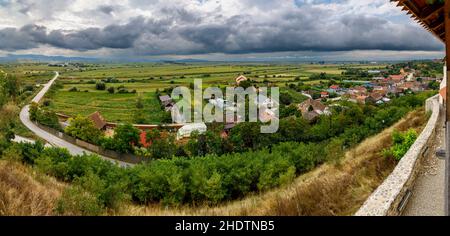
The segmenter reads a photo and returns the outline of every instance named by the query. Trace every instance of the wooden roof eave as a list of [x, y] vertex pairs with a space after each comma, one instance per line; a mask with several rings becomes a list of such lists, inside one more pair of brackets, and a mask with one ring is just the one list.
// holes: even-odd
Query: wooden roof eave
[[397, 2], [397, 7], [402, 7], [402, 10], [407, 12], [407, 15], [409, 15], [423, 27], [432, 33], [436, 37], [445, 43], [445, 30], [443, 26], [444, 22], [439, 19], [439, 14], [444, 8], [444, 4], [435, 3], [435, 5], [428, 7], [424, 9], [420, 9], [417, 5], [417, 0], [391, 0], [391, 2]]

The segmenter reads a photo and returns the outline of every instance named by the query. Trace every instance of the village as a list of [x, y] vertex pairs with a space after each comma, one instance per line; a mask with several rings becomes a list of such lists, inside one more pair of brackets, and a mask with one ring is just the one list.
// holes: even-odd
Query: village
[[[405, 72], [405, 69], [401, 69], [400, 74], [385, 76], [376, 76], [372, 77], [371, 81], [344, 81], [341, 83], [337, 83], [325, 88], [322, 86], [315, 86], [310, 89], [301, 93], [309, 98], [297, 107], [301, 111], [303, 118], [309, 121], [313, 121], [321, 115], [327, 115], [331, 114], [330, 110], [330, 106], [337, 105], [336, 103], [340, 101], [348, 101], [359, 104], [363, 104], [381, 105], [390, 102], [392, 98], [402, 96], [406, 94], [419, 92], [437, 88], [430, 88], [430, 83], [433, 82], [438, 85], [442, 82], [442, 78], [423, 77], [415, 76], [421, 73], [412, 69], [410, 72]], [[381, 74], [381, 71], [375, 70], [369, 70], [368, 74]], [[351, 84], [354, 86], [347, 86]]]

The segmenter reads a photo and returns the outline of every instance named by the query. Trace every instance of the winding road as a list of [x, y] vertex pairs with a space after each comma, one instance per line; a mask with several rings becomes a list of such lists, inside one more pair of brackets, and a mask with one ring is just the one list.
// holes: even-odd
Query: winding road
[[[92, 152], [68, 142], [43, 130], [31, 121], [29, 115], [29, 105], [25, 105], [22, 109], [20, 113], [20, 119], [23, 124], [35, 134], [41, 138], [45, 140], [53, 146], [67, 149], [72, 155], [92, 154]], [[38, 103], [44, 96], [59, 76], [59, 72], [55, 72], [55, 76], [48, 83], [44, 85], [44, 87], [31, 101]], [[113, 159], [96, 154], [97, 155], [104, 159], [120, 165], [125, 167], [128, 166], [132, 166], [133, 164], [115, 160]]]

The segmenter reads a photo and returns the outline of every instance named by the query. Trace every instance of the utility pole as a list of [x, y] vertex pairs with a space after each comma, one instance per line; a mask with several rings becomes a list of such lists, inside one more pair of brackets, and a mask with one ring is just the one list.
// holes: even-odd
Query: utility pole
[[450, 69], [449, 71], [450, 65], [450, 0], [445, 0], [444, 13], [445, 34], [446, 54], [446, 61], [445, 59], [447, 74], [447, 78], [442, 78], [446, 80], [446, 138], [445, 136], [446, 144], [446, 162], [445, 167], [446, 165], [445, 176], [445, 207], [446, 215], [450, 217], [450, 193], [449, 195], [450, 188], [449, 184], [450, 184], [450, 128]]

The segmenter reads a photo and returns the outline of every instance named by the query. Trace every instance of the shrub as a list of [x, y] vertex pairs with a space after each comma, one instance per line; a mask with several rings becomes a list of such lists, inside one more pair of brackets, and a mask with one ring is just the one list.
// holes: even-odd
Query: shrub
[[107, 89], [108, 93], [113, 94], [115, 93], [115, 88], [114, 87], [110, 87]]
[[110, 209], [117, 209], [120, 203], [128, 198], [126, 192], [126, 188], [128, 183], [126, 181], [122, 181], [108, 182], [108, 178], [102, 178], [98, 175], [93, 173], [92, 171], [88, 171], [85, 175], [76, 178], [75, 184], [81, 186], [85, 190], [94, 195], [100, 204]]
[[30, 92], [34, 91], [34, 86], [32, 85], [26, 85], [23, 90], [23, 92], [29, 91]]
[[40, 142], [39, 141], [33, 144], [29, 143], [23, 143], [17, 144], [20, 146], [21, 152], [23, 156], [23, 161], [29, 164], [34, 164], [36, 159], [42, 154], [44, 149], [44, 145]]
[[52, 100], [48, 99], [45, 99], [43, 102], [43, 106], [46, 106], [47, 107], [51, 105], [52, 104]]
[[21, 95], [22, 97], [22, 99], [24, 99], [31, 96], [32, 94], [33, 96], [33, 92], [31, 91], [26, 91]]
[[37, 103], [33, 102], [29, 105], [29, 112], [30, 120], [35, 121], [36, 121], [37, 115], [37, 114], [39, 107]]
[[150, 142], [153, 142], [149, 148], [149, 152], [151, 153], [152, 158], [157, 159], [170, 158], [174, 156], [176, 152], [177, 147], [175, 143], [175, 139], [172, 135], [166, 138], [158, 138], [154, 139]]
[[144, 103], [142, 97], [139, 96], [137, 100], [136, 101], [136, 108], [139, 109], [143, 109], [144, 107]]
[[206, 182], [205, 188], [203, 193], [208, 201], [208, 203], [215, 204], [219, 203], [222, 199], [224, 199], [226, 192], [222, 185], [222, 177], [220, 173], [214, 172], [211, 176]]
[[97, 82], [95, 87], [97, 91], [98, 90], [105, 90], [106, 88], [106, 84], [102, 82]]
[[121, 94], [125, 94], [130, 92], [128, 90], [124, 88], [119, 88], [121, 89], [118, 89], [117, 93]]
[[393, 158], [397, 161], [400, 161], [402, 157], [406, 154], [409, 149], [414, 143], [417, 138], [417, 133], [415, 130], [411, 129], [404, 133], [401, 133], [397, 131], [394, 131], [392, 135], [393, 146], [389, 149], [385, 149], [383, 150], [383, 154], [385, 157], [389, 157]]
[[31, 121], [35, 121], [45, 126], [61, 131], [62, 129], [59, 123], [58, 117], [55, 112], [45, 109], [40, 108], [37, 103], [31, 103], [29, 113]]
[[131, 124], [121, 124], [116, 127], [115, 132], [113, 138], [108, 138], [102, 139], [101, 143], [103, 148], [108, 149], [114, 150], [123, 153], [133, 153], [134, 149], [134, 146], [140, 146], [140, 131]]
[[94, 195], [84, 190], [83, 188], [77, 186], [75, 187], [69, 187], [65, 189], [62, 195], [58, 200], [56, 204], [55, 211], [57, 214], [64, 215], [87, 216], [97, 216], [101, 214], [104, 210], [99, 201]]
[[96, 128], [94, 123], [93, 122], [93, 121], [86, 117], [78, 116], [77, 117], [69, 119], [69, 124], [70, 125], [65, 128], [65, 133], [66, 133], [71, 136], [93, 144], [98, 144], [101, 139], [104, 135], [102, 131]]
[[280, 103], [284, 105], [289, 105], [291, 104], [293, 100], [292, 96], [288, 93], [281, 93], [280, 96]]

